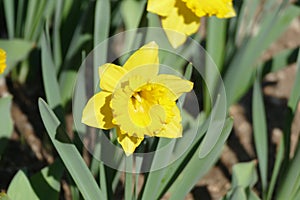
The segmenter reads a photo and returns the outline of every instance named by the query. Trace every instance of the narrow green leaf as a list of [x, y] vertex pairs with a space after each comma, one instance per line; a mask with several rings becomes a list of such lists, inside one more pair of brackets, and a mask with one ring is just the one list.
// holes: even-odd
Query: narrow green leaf
[[250, 192], [248, 192], [247, 199], [248, 200], [260, 200], [260, 199], [256, 193], [251, 189], [250, 190], [249, 188]]
[[299, 191], [300, 187], [300, 174], [297, 178], [297, 179], [293, 187], [292, 193], [290, 195], [291, 199], [295, 199], [294, 196], [296, 196], [298, 191]]
[[275, 41], [288, 26], [293, 19], [300, 14], [300, 8], [293, 5], [289, 5], [288, 7], [283, 9], [280, 5], [276, 8], [274, 12], [270, 13], [264, 17], [259, 30], [256, 36], [244, 41], [239, 49], [235, 54], [233, 59], [229, 66], [228, 70], [225, 75], [224, 82], [226, 89], [228, 100], [228, 105], [230, 105], [238, 100], [247, 90], [253, 82], [253, 75], [255, 71], [255, 67], [258, 63], [258, 59], [262, 52], [274, 41]]
[[24, 40], [19, 39], [7, 40], [1, 40], [0, 38], [0, 47], [6, 51], [7, 61], [7, 69], [5, 70], [5, 74], [6, 74], [21, 61], [27, 58], [27, 57], [31, 51], [34, 47], [34, 43]]
[[[220, 71], [222, 71], [224, 55], [225, 48], [226, 34], [227, 21], [225, 20], [221, 20], [215, 17], [213, 17], [208, 19], [207, 35], [206, 48], [207, 51], [211, 58], [214, 62]], [[206, 70], [210, 70], [209, 69], [210, 66], [206, 66]]]
[[[139, 197], [139, 192], [141, 191], [137, 190], [140, 188], [138, 188], [140, 185], [142, 181], [140, 181], [140, 175], [139, 173], [135, 173], [135, 180], [134, 195], [134, 199], [138, 199]], [[143, 158], [137, 157], [135, 159], [135, 164], [136, 170], [137, 172], [141, 171], [143, 163]]]
[[147, 14], [148, 26], [149, 27], [161, 27], [161, 24], [159, 16], [156, 14], [152, 14], [154, 13], [147, 12], [146, 16]]
[[[156, 196], [160, 186], [159, 182], [160, 183], [163, 177], [166, 172], [166, 170], [156, 170], [158, 171], [149, 170], [151, 171], [148, 176], [145, 184], [143, 193], [142, 198], [145, 199], [155, 199]], [[171, 145], [168, 145], [167, 150], [166, 150], [161, 153], [162, 152], [155, 153], [152, 163], [157, 163], [155, 162], [163, 163], [167, 166], [169, 162], [172, 157], [173, 149], [175, 144], [175, 140], [171, 140]], [[159, 149], [170, 143], [170, 139], [160, 138], [157, 147], [157, 149]]]
[[109, 37], [110, 26], [111, 8], [110, 1], [108, 0], [98, 0], [96, 3], [95, 15], [94, 32], [94, 79], [94, 83], [97, 83], [99, 79], [98, 74], [98, 69], [99, 65], [106, 63], [107, 57], [108, 45], [109, 44], [105, 43], [102, 45], [102, 49], [97, 48], [97, 44], [98, 45]]
[[290, 64], [291, 64], [289, 60], [291, 55], [294, 53], [295, 49], [286, 49], [288, 50], [284, 50], [273, 56], [270, 60], [266, 61], [267, 66], [270, 63], [271, 66], [269, 67], [271, 68], [270, 71], [273, 72], [277, 71], [285, 67]]
[[101, 162], [99, 162], [99, 166], [100, 170], [99, 171], [100, 185], [102, 192], [103, 190], [104, 197], [105, 199], [109, 199], [108, 196], [108, 187], [106, 179], [107, 179], [106, 174], [105, 167], [103, 163]]
[[296, 200], [300, 199], [300, 188], [298, 188], [295, 192], [294, 196], [292, 196], [292, 199], [296, 199], [294, 200], [298, 199]]
[[283, 175], [280, 181], [280, 187], [277, 192], [277, 196], [280, 198], [284, 198], [285, 196], [289, 196], [291, 199], [293, 194], [292, 194], [294, 187], [299, 187], [295, 184], [297, 184], [297, 179], [300, 179], [300, 172], [297, 168], [297, 164], [299, 167], [300, 161], [300, 145], [298, 144], [296, 152], [293, 159], [291, 161], [289, 158], [290, 141], [291, 127], [292, 121], [295, 115], [295, 114], [298, 104], [300, 97], [299, 87], [300, 77], [300, 50], [298, 53], [297, 68], [297, 72], [295, 81], [294, 86], [291, 93], [290, 98], [288, 102], [289, 111], [287, 119], [287, 124], [284, 136], [284, 145], [285, 151], [283, 164], [284, 168], [284, 177]]
[[[96, 144], [94, 148], [94, 153], [93, 151], [92, 156], [93, 154], [90, 166], [90, 171], [92, 172], [93, 176], [97, 176], [99, 174], [100, 168], [99, 169], [100, 161], [96, 158], [100, 158], [100, 144]], [[101, 187], [101, 182], [100, 184], [100, 189]], [[101, 179], [101, 174], [100, 177]]]
[[39, 99], [39, 105], [40, 113], [48, 134], [56, 149], [61, 158], [65, 165], [75, 182], [84, 198], [92, 200], [103, 199], [105, 195], [103, 193], [98, 186], [94, 178], [79, 153], [74, 144], [70, 143], [70, 141], [67, 135], [64, 130], [63, 130], [59, 121], [53, 112], [45, 102], [41, 99]]
[[251, 188], [255, 185], [258, 179], [257, 173], [256, 170], [256, 165], [255, 161], [249, 161], [251, 162], [238, 163], [233, 166], [232, 179], [231, 190], [229, 190], [223, 200], [230, 200], [234, 199], [239, 200], [259, 200], [259, 197], [255, 194]]
[[236, 187], [233, 191], [233, 192], [229, 199], [232, 200], [247, 200], [247, 196], [245, 191], [244, 188], [240, 187]]
[[[12, 98], [11, 96], [6, 96], [8, 97], [1, 97], [0, 100], [0, 117], [1, 115], [0, 125], [1, 129], [0, 130], [0, 138], [4, 137], [9, 138], [12, 133], [13, 129], [13, 123], [10, 110], [11, 110]], [[1, 146], [0, 148], [1, 150]]]
[[172, 67], [175, 70], [179, 72], [184, 72], [184, 68], [188, 62], [189, 60], [189, 64], [198, 63], [203, 63], [203, 61], [202, 56], [196, 55], [195, 57], [195, 52], [201, 52], [201, 54], [205, 54], [204, 53], [203, 49], [199, 49], [199, 45], [202, 35], [198, 34], [193, 38], [193, 42], [188, 46], [184, 47], [179, 47], [178, 49], [174, 49], [171, 45], [162, 29], [161, 32], [158, 37], [156, 30], [152, 36], [151, 32], [150, 30], [147, 34], [147, 41], [155, 40], [160, 46], [165, 47], [159, 51], [160, 64]]
[[132, 174], [133, 168], [133, 157], [132, 155], [130, 156], [125, 158], [125, 166], [126, 170], [125, 175], [125, 200], [132, 200], [133, 198], [133, 188], [134, 184], [133, 179], [133, 172]]
[[[289, 108], [291, 109], [292, 113], [295, 113], [299, 104], [300, 98], [300, 57], [300, 48], [298, 52], [297, 67], [297, 73], [293, 89], [292, 90], [288, 104]], [[292, 190], [291, 198], [293, 198], [295, 196], [299, 196], [299, 191], [298, 193], [300, 186], [300, 173], [294, 171], [294, 173], [298, 173], [297, 179], [293, 187], [293, 192]], [[298, 144], [298, 145], [295, 157], [294, 158], [291, 165], [291, 168], [293, 168], [293, 165], [297, 165], [299, 162], [297, 162], [297, 160], [299, 161], [300, 153], [300, 144]], [[288, 173], [291, 173], [289, 170]], [[295, 170], [297, 169], [292, 169]]]
[[60, 76], [59, 83], [60, 94], [61, 98], [61, 102], [64, 107], [69, 103], [71, 102], [73, 93], [74, 86], [77, 76], [77, 72], [73, 70], [64, 70], [61, 74]]
[[259, 0], [253, 0], [251, 1], [243, 1], [242, 6], [238, 15], [237, 27], [236, 30], [237, 30], [235, 40], [235, 44], [238, 45], [242, 42], [242, 40], [248, 37], [252, 34], [255, 21], [258, 18], [256, 18], [258, 6], [262, 6], [261, 5]]
[[137, 39], [136, 31], [134, 29], [138, 28], [140, 22], [144, 12], [144, 8], [146, 4], [145, 0], [138, 1], [134, 0], [124, 0], [121, 5], [121, 9], [120, 9], [122, 17], [124, 20], [124, 22], [126, 30], [132, 30], [125, 35], [125, 42], [124, 47], [126, 50], [132, 50], [136, 44], [138, 40]]
[[14, 200], [25, 200], [23, 199], [37, 200], [39, 199], [36, 194], [32, 188], [30, 183], [23, 171], [19, 170], [17, 174], [15, 175], [8, 188], [8, 189], [7, 193], [10, 198]]
[[224, 128], [226, 116], [226, 97], [224, 89], [220, 87], [221, 89], [213, 108], [211, 112], [211, 123], [214, 125], [211, 125], [202, 142], [200, 146], [199, 156], [200, 158], [204, 158], [214, 147], [218, 141], [219, 138], [222, 133], [222, 129]]
[[[188, 122], [183, 121], [184, 128], [185, 127], [197, 127], [196, 131], [194, 128], [189, 128], [188, 130], [184, 130], [185, 137], [194, 141], [190, 144], [186, 144], [186, 142], [179, 142], [183, 140], [181, 140], [177, 143], [174, 150], [174, 154], [178, 153], [182, 153], [182, 149], [188, 145], [188, 147], [184, 153], [181, 157], [171, 164], [166, 167], [159, 170], [156, 171], [158, 172], [152, 172], [155, 173], [161, 173], [165, 175], [161, 178], [160, 183], [159, 190], [156, 196], [156, 199], [161, 198], [164, 192], [166, 192], [173, 183], [177, 178], [179, 173], [182, 171], [186, 164], [186, 161], [191, 159], [193, 151], [194, 152], [195, 152], [195, 148], [197, 148], [200, 142], [207, 130], [209, 126], [210, 119], [205, 119], [205, 114], [203, 113], [199, 115], [197, 119], [191, 120], [193, 119], [189, 119], [188, 118], [184, 111], [182, 114], [184, 120], [186, 119]], [[194, 131], [198, 132], [195, 134], [197, 134], [195, 138], [188, 138], [189, 137], [193, 137], [192, 135], [196, 132]]]
[[24, 30], [24, 38], [28, 40], [30, 40], [33, 33], [34, 18], [36, 13], [36, 11], [39, 1], [37, 0], [31, 0], [30, 2], [29, 0], [27, 7], [25, 23]]
[[184, 74], [184, 78], [188, 80], [191, 80], [193, 69], [192, 63], [189, 63], [187, 66]]
[[[53, 13], [54, 13], [57, 3], [58, 0], [54, 0], [56, 1], [46, 1], [46, 5], [45, 6], [42, 14], [44, 19], [41, 24], [42, 25], [43, 25], [44, 20], [46, 24], [48, 23], [49, 25], [51, 21], [52, 22]], [[41, 34], [41, 31], [40, 32]]]
[[72, 198], [72, 200], [82, 200], [82, 197], [78, 188], [75, 184], [70, 174], [67, 174], [67, 181], [69, 184], [71, 192]]
[[18, 37], [22, 37], [22, 27], [24, 19], [23, 20], [24, 14], [24, 9], [25, 11], [24, 6], [25, 0], [19, 0], [18, 3], [17, 12], [16, 25], [16, 29], [15, 36]]
[[[224, 56], [225, 48], [226, 30], [227, 20], [221, 20], [215, 17], [213, 17], [208, 19], [207, 35], [206, 48], [207, 49], [206, 60], [211, 60], [214, 62], [206, 62], [205, 69], [205, 84], [211, 87], [211, 91], [209, 91], [207, 87], [204, 87], [204, 109], [207, 114], [211, 111], [211, 97], [214, 97], [215, 93], [216, 85], [218, 80], [219, 72], [222, 71], [223, 65]], [[215, 70], [216, 66], [219, 70], [220, 71]]]
[[145, 0], [135, 1], [137, 0], [123, 0], [121, 6], [121, 13], [123, 17], [126, 29], [128, 30], [130, 29], [137, 28], [140, 22], [142, 16], [144, 12], [144, 9], [146, 2]]
[[294, 199], [300, 199], [300, 190], [298, 190], [293, 198]]
[[279, 183], [280, 187], [279, 186], [277, 191], [276, 198], [277, 199], [291, 199], [292, 196], [292, 192], [294, 187], [299, 187], [295, 184], [297, 183], [297, 179], [300, 179], [300, 172], [299, 168], [300, 164], [300, 145], [298, 145], [295, 155], [293, 159], [290, 163], [286, 171], [286, 172]]
[[300, 49], [299, 47], [297, 62], [297, 72], [296, 77], [292, 91], [289, 99], [288, 104], [289, 108], [291, 109], [293, 113], [295, 113], [297, 106], [298, 103], [300, 99]]
[[267, 187], [267, 183], [268, 161], [268, 141], [267, 126], [265, 110], [263, 98], [260, 83], [260, 76], [258, 75], [254, 84], [253, 94], [252, 99], [252, 116], [253, 126], [254, 138], [255, 146], [258, 158], [258, 163], [262, 185], [263, 193], [266, 194]]
[[56, 2], [55, 13], [55, 17], [53, 31], [53, 36], [52, 34], [53, 40], [53, 49], [54, 55], [53, 53], [54, 63], [56, 67], [56, 71], [57, 73], [59, 72], [59, 68], [62, 62], [62, 53], [60, 29], [61, 24], [62, 20], [62, 12], [64, 5], [64, 1], [62, 0], [57, 0]]
[[26, 16], [24, 31], [24, 38], [27, 40], [33, 41], [37, 41], [40, 35], [41, 34], [42, 34], [43, 23], [45, 20], [44, 15], [44, 11], [46, 7], [48, 1], [44, 0], [30, 0], [32, 1], [28, 1]]
[[108, 38], [109, 34], [111, 9], [111, 4], [109, 0], [97, 0], [96, 4], [95, 13], [94, 33], [94, 47], [95, 47], [100, 43], [106, 39]]
[[[66, 7], [65, 5], [65, 9], [70, 9], [72, 10], [64, 10], [65, 13], [65, 11], [69, 11], [69, 14], [65, 16], [68, 17], [68, 21], [64, 22], [64, 24], [62, 24], [62, 31], [60, 32], [69, 31], [64, 35], [63, 34], [62, 40], [66, 40], [68, 41], [70, 40], [69, 46], [67, 47], [65, 59], [63, 65], [63, 70], [65, 69], [69, 69], [69, 68], [73, 69], [74, 65], [72, 62], [73, 61], [76, 54], [81, 52], [82, 45], [86, 43], [87, 42], [92, 40], [92, 36], [89, 32], [85, 33], [82, 32], [84, 32], [84, 28], [86, 24], [86, 20], [91, 17], [92, 12], [91, 11], [93, 7], [91, 6], [95, 3], [91, 1], [87, 2], [84, 2], [88, 5], [83, 6], [81, 2], [82, 1], [70, 1], [72, 2], [65, 1]], [[75, 19], [76, 21], [77, 22], [73, 23]], [[68, 6], [71, 6], [71, 8], [68, 8]], [[68, 32], [72, 31], [71, 33]], [[71, 5], [68, 4], [71, 3]]]
[[35, 41], [37, 41], [42, 33], [44, 26], [45, 19], [44, 14], [45, 9], [47, 5], [47, 2], [50, 2], [46, 0], [39, 0], [35, 12], [34, 10], [34, 15], [31, 33], [30, 38], [30, 40]]
[[119, 182], [122, 174], [122, 171], [116, 171], [116, 173], [113, 179], [112, 184], [112, 191], [115, 192], [117, 188]]
[[81, 134], [85, 134], [86, 132], [86, 126], [82, 123], [78, 123], [76, 122], [81, 122], [82, 115], [82, 111], [84, 108], [87, 101], [87, 97], [86, 96], [87, 93], [85, 85], [81, 83], [86, 83], [86, 77], [84, 72], [86, 68], [85, 65], [86, 64], [84, 60], [82, 66], [78, 72], [77, 77], [76, 84], [74, 89], [73, 100], [73, 108], [77, 108], [75, 109], [73, 109], [73, 116], [75, 124], [76, 130]]
[[245, 189], [245, 188], [250, 187], [250, 188], [254, 186], [258, 179], [255, 163], [254, 161], [252, 161], [248, 162], [235, 164], [233, 167], [232, 180], [232, 186], [233, 188], [237, 187], [241, 187]]
[[63, 15], [63, 19], [64, 21], [67, 17], [68, 16], [72, 16], [72, 14], [70, 13], [72, 6], [72, 5], [77, 7], [78, 9], [78, 5], [73, 5], [77, 3], [73, 1], [75, 0], [64, 0], [65, 6], [64, 5]]
[[55, 109], [55, 111], [58, 115], [59, 119], [64, 123], [64, 118], [63, 111], [61, 105], [61, 99], [59, 85], [56, 76], [56, 72], [50, 47], [49, 41], [46, 37], [46, 36], [45, 32], [42, 36], [41, 41], [41, 45], [42, 53], [41, 51], [42, 67], [42, 71], [44, 87], [48, 103], [52, 109]]
[[8, 36], [10, 39], [14, 38], [15, 34], [15, 14], [14, 10], [15, 6], [15, 1], [9, 0], [4, 0], [3, 2], [4, 6], [4, 10], [6, 22], [8, 32]]
[[191, 190], [194, 185], [210, 168], [216, 161], [221, 151], [223, 146], [231, 131], [233, 123], [233, 119], [227, 119], [223, 130], [217, 142], [212, 150], [203, 158], [199, 158], [199, 147], [193, 155], [181, 173], [179, 174], [177, 179], [173, 183], [169, 191], [171, 195], [170, 200], [179, 200], [184, 199], [185, 195]]
[[272, 174], [271, 180], [269, 184], [267, 195], [267, 200], [271, 200], [273, 195], [274, 190], [276, 182], [277, 182], [278, 176], [282, 162], [283, 162], [284, 154], [284, 141], [285, 140], [281, 139], [278, 150], [276, 157], [276, 158]]
[[12, 97], [10, 96], [6, 96], [8, 97], [4, 97], [0, 98], [0, 117], [1, 115], [0, 125], [1, 129], [0, 130], [0, 160], [3, 153], [4, 152], [8, 142], [8, 138], [11, 136], [13, 129], [13, 122], [10, 109], [11, 109]]
[[[66, 62], [67, 64], [71, 62], [71, 60], [75, 54], [79, 51], [83, 44], [84, 44], [92, 39], [92, 36], [89, 34], [80, 34], [78, 29], [77, 32], [75, 32], [70, 45], [67, 52], [66, 57]], [[67, 65], [66, 65], [65, 67], [71, 67]]]

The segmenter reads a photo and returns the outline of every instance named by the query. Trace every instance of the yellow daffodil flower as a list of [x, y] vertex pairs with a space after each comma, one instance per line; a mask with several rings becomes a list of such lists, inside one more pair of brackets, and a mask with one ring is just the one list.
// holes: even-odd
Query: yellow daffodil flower
[[173, 75], [163, 74], [158, 74], [159, 69], [158, 46], [155, 42], [150, 42], [142, 47], [129, 57], [123, 67], [109, 63], [103, 65], [99, 67], [100, 84], [101, 91], [93, 96], [88, 102], [83, 111], [82, 118], [82, 122], [89, 126], [104, 129], [110, 129], [115, 127], [117, 130], [117, 138], [127, 156], [132, 154], [143, 140], [145, 135], [150, 136], [173, 138], [177, 138], [182, 136], [182, 129], [180, 112], [176, 104], [176, 100], [184, 93], [193, 89], [193, 83]]
[[0, 47], [0, 73], [1, 75], [4, 71], [6, 67], [6, 52], [2, 49]]
[[164, 28], [167, 36], [172, 46], [176, 48], [185, 42], [187, 37], [197, 32], [200, 26], [200, 18], [206, 16], [215, 16], [219, 18], [225, 18], [234, 17], [236, 14], [232, 5], [232, 0], [148, 0], [147, 11], [154, 13], [161, 16], [162, 27]]

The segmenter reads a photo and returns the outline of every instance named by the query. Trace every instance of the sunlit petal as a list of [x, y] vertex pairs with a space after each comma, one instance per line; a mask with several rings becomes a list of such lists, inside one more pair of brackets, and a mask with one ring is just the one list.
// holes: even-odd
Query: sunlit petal
[[186, 2], [187, 7], [193, 11], [198, 17], [206, 16], [210, 16], [214, 15], [218, 17], [219, 18], [227, 18], [236, 16], [236, 14], [232, 4], [232, 0], [183, 0], [181, 1]]
[[112, 122], [113, 117], [112, 115], [112, 111], [110, 107], [111, 93], [101, 91], [93, 96], [88, 102], [83, 111], [82, 118], [82, 123], [86, 124], [86, 125], [98, 128], [105, 129], [110, 129], [114, 127], [114, 125]]
[[179, 109], [178, 110], [177, 106], [174, 106], [172, 110], [174, 114], [174, 116], [170, 123], [164, 125], [162, 129], [156, 134], [154, 135], [158, 137], [175, 138], [182, 137], [182, 132], [181, 117]]
[[104, 90], [112, 92], [115, 88], [121, 78], [125, 75], [127, 71], [124, 68], [114, 64], [108, 63], [106, 64], [105, 64], [100, 67], [99, 68], [100, 86], [101, 89]]
[[140, 144], [143, 141], [144, 137], [129, 136], [126, 132], [123, 131], [118, 128], [117, 129], [117, 139], [119, 143], [120, 143], [126, 155], [128, 156], [134, 152], [135, 150]]
[[139, 49], [129, 57], [129, 58], [124, 65], [124, 68], [129, 71], [129, 70], [146, 65], [150, 68], [153, 68], [150, 70], [154, 70], [156, 72], [155, 76], [158, 72], [159, 68], [158, 49], [158, 45], [154, 42], [150, 42]]
[[118, 84], [115, 89], [120, 88], [118, 87], [123, 87], [123, 85], [129, 83], [132, 90], [134, 90], [139, 87], [151, 80], [153, 77], [157, 76], [158, 70], [158, 69], [156, 66], [152, 65], [144, 65], [135, 68], [127, 72], [120, 80]]
[[176, 48], [182, 44], [186, 41], [186, 37], [194, 33], [199, 29], [200, 25], [200, 19], [201, 18], [196, 15], [188, 8], [184, 2], [180, 1], [177, 0], [174, 7], [173, 6], [171, 11], [167, 16], [163, 17], [162, 18], [162, 27], [167, 30], [165, 30], [168, 38], [173, 47]]
[[161, 16], [165, 16], [169, 14], [174, 6], [176, 0], [148, 0], [147, 9], [147, 11], [157, 14]]
[[193, 87], [193, 83], [192, 82], [173, 75], [164, 74], [160, 74], [152, 79], [151, 82], [161, 84], [167, 88], [175, 95], [173, 101], [177, 100], [182, 94], [187, 92], [191, 91]]

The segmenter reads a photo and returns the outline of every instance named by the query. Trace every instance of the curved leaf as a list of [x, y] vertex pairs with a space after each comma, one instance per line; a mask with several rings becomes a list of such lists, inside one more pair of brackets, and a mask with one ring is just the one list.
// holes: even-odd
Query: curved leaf
[[37, 200], [39, 199], [32, 188], [30, 183], [24, 172], [20, 170], [14, 177], [9, 186], [7, 193], [10, 198], [14, 200], [25, 200], [23, 199]]
[[84, 198], [90, 200], [105, 199], [104, 196], [105, 196], [98, 186], [94, 178], [88, 168], [83, 159], [76, 148], [74, 144], [70, 143], [69, 139], [64, 130], [60, 127], [60, 123], [58, 119], [53, 112], [45, 102], [41, 99], [39, 99], [39, 107], [41, 116], [49, 136], [66, 167], [74, 180]]

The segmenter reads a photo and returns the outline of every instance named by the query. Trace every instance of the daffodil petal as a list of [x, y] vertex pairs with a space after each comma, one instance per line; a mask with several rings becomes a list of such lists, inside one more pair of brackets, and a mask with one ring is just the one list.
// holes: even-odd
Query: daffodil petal
[[108, 92], [101, 91], [93, 96], [88, 102], [83, 111], [82, 118], [82, 123], [86, 124], [86, 125], [98, 128], [105, 129], [110, 129], [114, 127], [114, 125], [112, 122], [113, 117], [112, 115], [112, 111], [110, 107], [111, 96], [112, 94]]
[[182, 130], [181, 119], [180, 112], [176, 105], [175, 105], [172, 110], [174, 115], [173, 119], [168, 124], [164, 125], [164, 127], [154, 136], [158, 137], [175, 138], [182, 137]]
[[152, 79], [151, 82], [154, 83], [161, 84], [165, 87], [167, 88], [175, 95], [173, 101], [177, 100], [182, 94], [191, 91], [193, 88], [193, 84], [192, 82], [173, 75], [164, 74], [160, 74]]
[[147, 9], [147, 11], [157, 14], [161, 16], [165, 16], [169, 14], [174, 6], [176, 0], [148, 0]]
[[218, 17], [219, 18], [227, 18], [236, 16], [236, 14], [232, 4], [232, 0], [181, 0], [186, 3], [187, 7], [193, 11], [198, 17], [206, 16], [206, 15], [210, 16], [214, 15]]
[[[158, 45], [154, 42], [150, 42], [139, 49], [133, 54], [132, 54], [126, 62], [123, 67], [127, 70], [129, 71], [136, 68], [143, 66], [148, 66], [146, 67], [153, 68], [151, 70], [156, 72], [155, 76], [158, 72], [159, 68], [158, 49]], [[146, 73], [142, 74], [145, 75], [145, 74]]]
[[167, 30], [165, 30], [167, 36], [171, 44], [175, 49], [186, 41], [187, 36], [191, 35], [196, 32], [199, 29], [200, 25], [200, 17], [196, 16], [186, 5], [184, 2], [180, 1], [177, 0], [174, 7], [173, 6], [171, 11], [166, 17], [162, 17], [162, 27]]
[[145, 133], [145, 135], [151, 136], [155, 136], [155, 132], [156, 134], [161, 128], [166, 121], [167, 117], [167, 115], [166, 111], [164, 107], [160, 105], [155, 105], [151, 107], [150, 112], [151, 121], [151, 125], [147, 127], [148, 132], [147, 130]]
[[103, 65], [98, 69], [100, 80], [100, 88], [103, 90], [112, 92], [115, 88], [120, 80], [126, 73], [127, 72], [124, 68], [114, 64], [108, 63], [107, 63]]
[[[134, 91], [135, 88], [140, 86], [151, 80], [153, 77], [157, 76], [158, 72], [156, 66], [152, 65], [144, 65], [135, 68], [126, 73], [120, 80], [118, 84], [115, 89], [121, 87], [126, 83], [130, 82], [131, 89], [133, 89]], [[131, 81], [134, 79], [135, 79], [135, 81]]]
[[134, 153], [135, 149], [139, 146], [142, 141], [143, 141], [144, 137], [129, 136], [126, 132], [123, 131], [118, 128], [117, 129], [117, 139], [118, 141], [121, 145], [126, 155], [127, 156], [128, 156]]
[[0, 73], [1, 75], [4, 71], [6, 67], [6, 52], [4, 50], [0, 49]]

